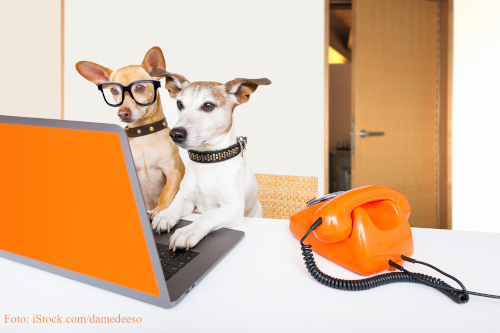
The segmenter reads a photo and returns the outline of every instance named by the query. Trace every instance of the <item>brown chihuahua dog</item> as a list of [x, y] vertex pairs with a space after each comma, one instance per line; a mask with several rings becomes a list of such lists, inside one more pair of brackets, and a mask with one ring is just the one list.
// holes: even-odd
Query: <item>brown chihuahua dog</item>
[[180, 184], [185, 172], [185, 168], [179, 153], [179, 148], [173, 145], [157, 89], [159, 85], [159, 78], [151, 77], [148, 73], [155, 69], [161, 69], [165, 70], [166, 66], [163, 54], [159, 47], [153, 47], [147, 53], [141, 65], [126, 66], [115, 71], [88, 61], [81, 61], [76, 64], [76, 68], [79, 74], [99, 87], [108, 105], [119, 107], [118, 114], [120, 120], [129, 124], [126, 128], [133, 157], [143, 196], [151, 219], [158, 213], [169, 207], [179, 189]]

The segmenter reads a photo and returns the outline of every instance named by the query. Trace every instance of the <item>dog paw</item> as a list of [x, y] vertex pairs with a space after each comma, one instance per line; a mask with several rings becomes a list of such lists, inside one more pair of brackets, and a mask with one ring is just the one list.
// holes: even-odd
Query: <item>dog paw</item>
[[153, 220], [157, 214], [169, 207], [163, 207], [157, 206], [157, 207], [151, 210], [149, 214], [150, 221], [151, 220]]
[[207, 234], [203, 228], [197, 224], [193, 223], [185, 227], [177, 229], [171, 237], [169, 241], [169, 248], [175, 250], [179, 248], [183, 248], [188, 249], [193, 247]]
[[170, 229], [174, 227], [178, 222], [178, 218], [167, 209], [157, 213], [152, 222], [152, 227], [153, 231], [159, 234], [166, 231], [170, 233]]

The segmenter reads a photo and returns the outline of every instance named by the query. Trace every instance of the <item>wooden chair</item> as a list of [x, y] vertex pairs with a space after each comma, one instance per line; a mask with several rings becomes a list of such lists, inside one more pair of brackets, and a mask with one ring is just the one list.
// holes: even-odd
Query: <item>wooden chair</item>
[[292, 215], [306, 208], [306, 202], [318, 196], [318, 179], [314, 177], [308, 177], [290, 176], [263, 174], [255, 174], [258, 184], [258, 197], [262, 206], [264, 218], [289, 219]]

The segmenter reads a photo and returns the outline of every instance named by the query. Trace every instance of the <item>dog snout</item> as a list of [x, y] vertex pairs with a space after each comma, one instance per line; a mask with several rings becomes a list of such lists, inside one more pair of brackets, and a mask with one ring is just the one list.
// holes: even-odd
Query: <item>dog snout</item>
[[185, 140], [187, 135], [187, 131], [183, 128], [181, 127], [179, 128], [174, 128], [170, 131], [170, 135], [173, 141], [177, 143], [181, 143]]
[[126, 120], [130, 118], [131, 117], [131, 113], [130, 110], [124, 109], [120, 109], [118, 112], [118, 116], [119, 116], [121, 120]]

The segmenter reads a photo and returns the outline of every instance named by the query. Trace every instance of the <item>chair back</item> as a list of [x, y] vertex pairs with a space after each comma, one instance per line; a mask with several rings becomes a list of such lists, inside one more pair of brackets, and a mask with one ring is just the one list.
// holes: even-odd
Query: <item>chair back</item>
[[287, 219], [294, 214], [306, 208], [306, 202], [318, 196], [318, 179], [314, 177], [288, 176], [281, 175], [259, 174], [255, 174], [258, 184], [258, 197], [262, 206], [264, 218]]

